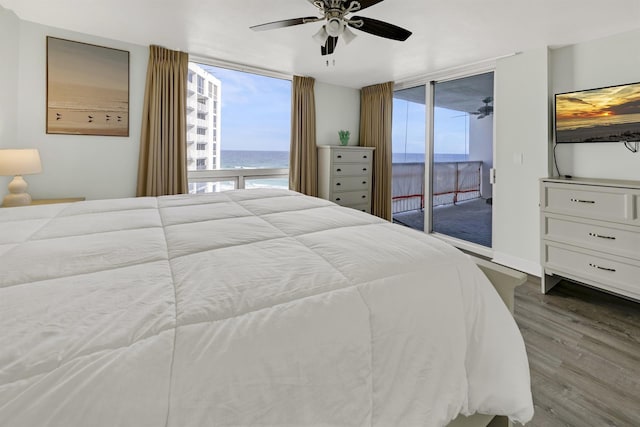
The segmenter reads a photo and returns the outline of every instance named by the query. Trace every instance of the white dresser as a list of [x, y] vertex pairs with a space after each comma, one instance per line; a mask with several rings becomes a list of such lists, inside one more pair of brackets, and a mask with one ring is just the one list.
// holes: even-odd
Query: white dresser
[[546, 293], [563, 277], [640, 301], [640, 182], [575, 178], [549, 178], [541, 180], [541, 215], [542, 249], [541, 258], [543, 266], [542, 291]]
[[318, 196], [344, 206], [360, 210], [367, 213], [371, 213], [372, 181], [372, 175], [374, 148], [354, 146], [336, 146], [324, 145], [318, 147]]

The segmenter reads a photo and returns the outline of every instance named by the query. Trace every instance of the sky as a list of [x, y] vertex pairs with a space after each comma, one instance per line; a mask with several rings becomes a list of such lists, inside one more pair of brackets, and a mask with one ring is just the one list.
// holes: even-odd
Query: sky
[[[278, 151], [289, 151], [290, 140], [291, 81], [198, 64], [222, 82], [221, 91], [221, 124], [219, 141], [223, 150]], [[394, 153], [425, 153], [425, 105], [394, 98], [393, 110], [392, 139]], [[468, 116], [461, 112], [440, 108], [435, 108], [435, 153], [464, 154], [468, 153], [467, 140]]]
[[203, 68], [221, 81], [221, 118], [219, 139], [222, 150], [279, 151], [289, 151], [290, 141], [291, 81], [263, 76], [199, 64]]
[[635, 114], [640, 113], [640, 83], [636, 84], [619, 86], [557, 95], [556, 100], [556, 112], [558, 119], [584, 118], [595, 117], [604, 117], [612, 115]]
[[[426, 114], [425, 105], [395, 98], [393, 99], [392, 149], [393, 153], [425, 153], [425, 128]], [[462, 112], [437, 107], [434, 112], [435, 118], [434, 153], [443, 154], [468, 154], [468, 141], [467, 134], [469, 115]]]

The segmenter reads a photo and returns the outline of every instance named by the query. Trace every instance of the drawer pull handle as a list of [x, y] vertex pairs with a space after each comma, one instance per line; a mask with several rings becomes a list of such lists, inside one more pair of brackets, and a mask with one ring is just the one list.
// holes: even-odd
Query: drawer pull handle
[[367, 155], [365, 155], [364, 154], [363, 159], [367, 159]]
[[612, 272], [616, 272], [616, 270], [611, 268], [603, 267], [599, 266], [595, 264], [589, 263], [589, 267], [590, 266], [597, 269]]
[[616, 237], [612, 236], [601, 235], [596, 233], [591, 233], [590, 231], [589, 236], [605, 239], [612, 240], [616, 240]]
[[341, 186], [341, 183], [339, 182], [335, 184], [337, 185], [335, 186]]
[[340, 159], [342, 158], [342, 155], [337, 155], [337, 158]]
[[336, 201], [340, 201], [342, 199], [338, 197], [337, 199], [336, 197]]
[[579, 203], [594, 204], [597, 202], [591, 200], [587, 200], [577, 199], [571, 198], [570, 200], [573, 202]]
[[366, 195], [362, 195], [362, 197], [364, 200], [367, 196]]
[[365, 185], [368, 183], [366, 181], [362, 181], [362, 184]]
[[342, 171], [339, 167], [337, 170], [337, 172], [341, 172]]
[[364, 170], [366, 173], [367, 169], [368, 168], [363, 168], [363, 172]]

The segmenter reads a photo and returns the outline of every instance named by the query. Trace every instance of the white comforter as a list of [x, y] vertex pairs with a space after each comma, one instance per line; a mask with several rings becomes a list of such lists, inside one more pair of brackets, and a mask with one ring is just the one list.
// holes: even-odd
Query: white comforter
[[442, 426], [461, 413], [508, 414], [513, 420], [528, 421], [533, 414], [528, 367], [523, 341], [513, 320], [487, 279], [467, 257], [446, 244], [425, 235], [331, 203], [282, 190], [247, 190], [208, 195], [95, 201], [0, 210], [0, 425], [4, 427], [143, 426]]

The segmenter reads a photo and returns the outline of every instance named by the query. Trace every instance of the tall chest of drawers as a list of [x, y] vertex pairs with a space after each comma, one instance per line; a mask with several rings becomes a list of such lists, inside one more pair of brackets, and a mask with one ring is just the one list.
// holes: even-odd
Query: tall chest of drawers
[[542, 234], [541, 255], [543, 270], [542, 291], [547, 292], [563, 277], [640, 301], [640, 182], [612, 180], [547, 178], [541, 180], [541, 230]]
[[372, 181], [372, 175], [374, 148], [368, 147], [318, 145], [318, 196], [344, 206], [371, 213]]

